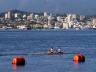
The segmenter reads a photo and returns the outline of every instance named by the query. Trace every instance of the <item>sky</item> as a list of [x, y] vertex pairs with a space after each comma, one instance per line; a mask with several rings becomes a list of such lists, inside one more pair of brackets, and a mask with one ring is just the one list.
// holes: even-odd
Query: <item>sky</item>
[[29, 11], [38, 12], [44, 12], [42, 11], [57, 13], [69, 13], [84, 14], [88, 14], [86, 15], [90, 14], [88, 15], [92, 14], [96, 14], [96, 0], [0, 0], [0, 11], [4, 11], [12, 9], [16, 9]]

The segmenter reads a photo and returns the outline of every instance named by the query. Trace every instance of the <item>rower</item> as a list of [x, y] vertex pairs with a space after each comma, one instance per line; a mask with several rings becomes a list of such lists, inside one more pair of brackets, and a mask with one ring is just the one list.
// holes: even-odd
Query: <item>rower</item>
[[61, 51], [60, 47], [58, 50], [57, 48], [57, 52], [60, 53]]
[[53, 48], [51, 48], [48, 50], [48, 54], [54, 53], [53, 52]]
[[51, 47], [50, 52], [53, 53], [53, 48], [52, 49]]

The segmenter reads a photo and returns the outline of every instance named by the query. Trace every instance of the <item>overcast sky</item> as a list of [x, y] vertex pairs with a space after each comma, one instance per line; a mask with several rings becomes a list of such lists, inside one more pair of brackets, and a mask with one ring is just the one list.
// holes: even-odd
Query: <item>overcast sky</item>
[[0, 11], [4, 11], [12, 9], [18, 9], [23, 10], [34, 11], [37, 12], [35, 11], [41, 12], [46, 11], [50, 12], [63, 13], [71, 13], [86, 14], [96, 14], [96, 0], [0, 0]]

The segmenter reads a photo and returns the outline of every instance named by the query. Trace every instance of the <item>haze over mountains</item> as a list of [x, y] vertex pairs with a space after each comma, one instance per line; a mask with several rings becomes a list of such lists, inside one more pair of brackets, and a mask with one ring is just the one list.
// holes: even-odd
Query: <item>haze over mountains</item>
[[96, 0], [0, 0], [0, 12], [12, 9], [16, 9], [30, 11], [37, 12], [41, 12], [45, 11], [55, 13], [74, 13], [78, 14], [91, 15], [96, 15]]

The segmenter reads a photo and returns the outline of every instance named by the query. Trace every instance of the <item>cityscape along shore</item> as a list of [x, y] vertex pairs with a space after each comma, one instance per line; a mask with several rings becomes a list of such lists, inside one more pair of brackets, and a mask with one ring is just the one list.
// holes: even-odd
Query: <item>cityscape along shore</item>
[[85, 29], [96, 29], [96, 17], [94, 16], [88, 16], [73, 14], [66, 14], [62, 15], [49, 13], [46, 12], [42, 13], [38, 13], [28, 12], [16, 10], [8, 10], [8, 11], [0, 13], [0, 29], [18, 29], [22, 30], [26, 29], [24, 30], [31, 29], [67, 29], [65, 30], [70, 29], [80, 30]]

